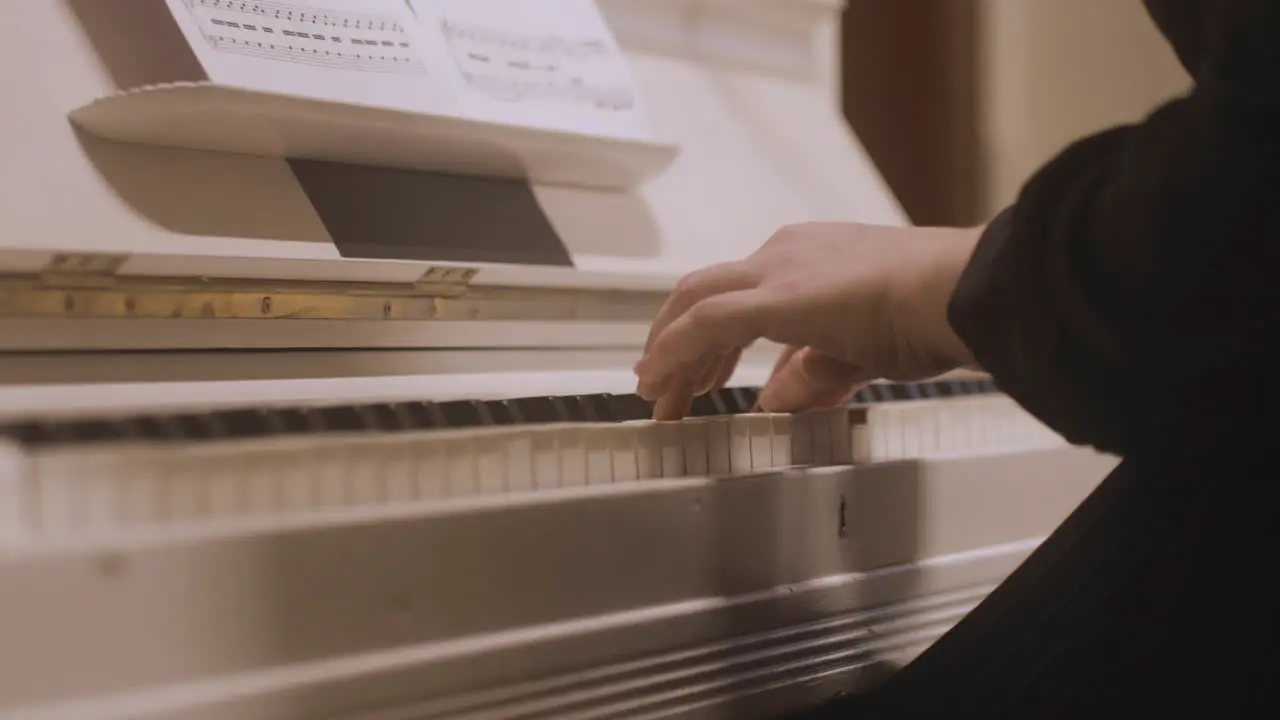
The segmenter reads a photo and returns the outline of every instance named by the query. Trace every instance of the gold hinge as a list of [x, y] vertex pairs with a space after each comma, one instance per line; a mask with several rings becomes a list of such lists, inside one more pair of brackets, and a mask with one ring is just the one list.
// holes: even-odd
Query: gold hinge
[[36, 274], [0, 276], [0, 317], [127, 318], [310, 319], [381, 319], [430, 320], [440, 314], [438, 300], [463, 298], [477, 269], [430, 267], [413, 283], [390, 283], [122, 276], [117, 274], [128, 256], [84, 254], [58, 254]]
[[92, 254], [55, 254], [40, 272], [41, 282], [49, 286], [94, 287], [105, 287], [114, 283], [116, 273], [128, 258], [122, 255]]

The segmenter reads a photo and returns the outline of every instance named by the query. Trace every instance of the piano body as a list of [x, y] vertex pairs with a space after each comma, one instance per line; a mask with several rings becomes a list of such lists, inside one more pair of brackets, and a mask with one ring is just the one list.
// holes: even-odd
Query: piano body
[[[120, 90], [187, 79], [183, 62], [155, 63], [166, 47], [164, 1], [25, 0], [2, 8], [5, 163], [0, 163], [0, 714], [0, 719], [106, 719], [747, 718], [798, 709], [860, 684], [925, 648], [1011, 571], [1102, 477], [1113, 461], [1063, 444], [977, 375], [867, 388], [843, 410], [778, 417], [749, 412], [778, 348], [752, 347], [726, 390], [700, 399], [694, 418], [670, 425], [647, 422], [631, 376], [652, 315], [683, 272], [747, 254], [781, 225], [817, 218], [900, 224], [905, 218], [837, 111], [840, 0], [603, 0], [599, 6], [630, 61], [663, 148], [515, 139], [533, 182], [514, 175], [463, 129], [447, 173], [333, 162], [323, 141], [312, 159], [121, 140], [147, 123], [111, 107]], [[219, 116], [225, 97], [180, 82], [175, 127], [257, 121]], [[335, 126], [319, 108], [313, 132], [332, 141]], [[345, 137], [383, 130], [350, 120]], [[425, 152], [450, 153], [424, 135]]]

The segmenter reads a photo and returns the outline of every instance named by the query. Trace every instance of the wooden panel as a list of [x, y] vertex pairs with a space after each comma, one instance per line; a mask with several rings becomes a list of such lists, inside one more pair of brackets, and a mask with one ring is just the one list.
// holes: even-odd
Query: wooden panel
[[974, 223], [980, 220], [981, 187], [977, 114], [977, 89], [978, 9], [976, 0], [849, 0], [843, 23], [843, 87], [845, 115], [915, 224], [925, 225]]

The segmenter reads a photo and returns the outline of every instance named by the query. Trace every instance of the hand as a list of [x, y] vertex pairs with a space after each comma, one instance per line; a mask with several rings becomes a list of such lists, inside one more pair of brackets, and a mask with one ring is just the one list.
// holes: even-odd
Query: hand
[[758, 399], [762, 410], [785, 413], [842, 403], [860, 384], [879, 378], [906, 380], [932, 376], [973, 362], [946, 319], [946, 306], [982, 230], [978, 229], [902, 228], [840, 223], [813, 223], [785, 227], [746, 260], [716, 265], [685, 276], [654, 320], [644, 353], [636, 368], [639, 395], [655, 402], [655, 419], [677, 419], [687, 413], [692, 397], [727, 382], [743, 349], [761, 337], [788, 346]]

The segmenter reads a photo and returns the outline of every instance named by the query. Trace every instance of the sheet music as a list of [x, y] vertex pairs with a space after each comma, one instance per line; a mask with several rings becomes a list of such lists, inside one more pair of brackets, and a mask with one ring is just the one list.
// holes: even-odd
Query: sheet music
[[404, 0], [167, 0], [170, 9], [212, 81], [271, 92], [398, 108], [420, 112], [452, 112], [456, 101], [452, 94], [456, 72], [447, 53], [425, 32]]
[[464, 113], [492, 121], [530, 125], [602, 135], [647, 139], [650, 133], [639, 91], [626, 58], [593, 0], [409, 0], [427, 33], [440, 35], [456, 68], [460, 102]]

